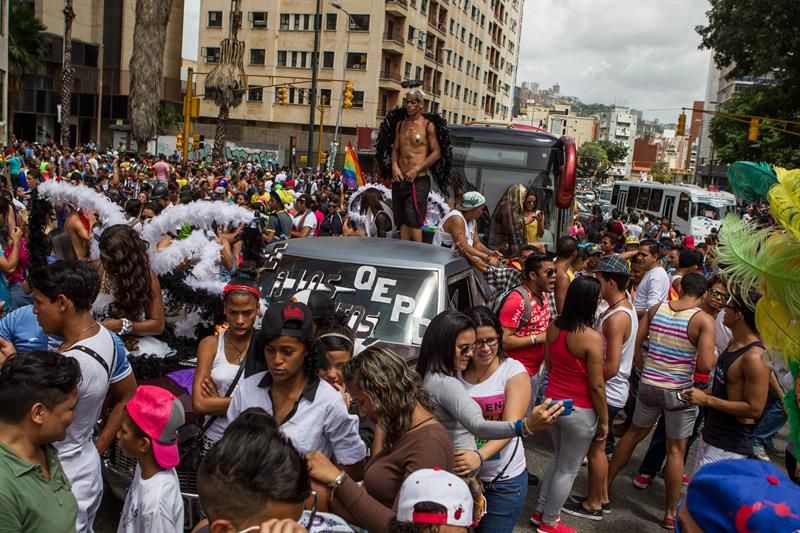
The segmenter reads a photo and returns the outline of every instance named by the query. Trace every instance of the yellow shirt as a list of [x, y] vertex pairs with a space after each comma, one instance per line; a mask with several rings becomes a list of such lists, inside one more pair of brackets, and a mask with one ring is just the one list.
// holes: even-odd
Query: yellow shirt
[[265, 193], [260, 195], [257, 193], [252, 195], [250, 200], [252, 204], [253, 203], [261, 202], [265, 203], [269, 200], [270, 196], [270, 194], [266, 192]]
[[539, 242], [538, 227], [538, 220], [534, 219], [530, 224], [526, 224], [525, 228], [526, 228], [527, 243], [535, 243]]

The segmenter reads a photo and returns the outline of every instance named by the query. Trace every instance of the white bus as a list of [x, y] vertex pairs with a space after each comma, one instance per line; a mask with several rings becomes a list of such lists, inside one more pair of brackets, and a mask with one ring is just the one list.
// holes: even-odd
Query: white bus
[[604, 184], [597, 189], [598, 193], [598, 200], [600, 205], [609, 205], [611, 200], [613, 188], [612, 184]]
[[712, 192], [694, 185], [668, 185], [651, 182], [640, 182], [618, 181], [614, 183], [610, 203], [624, 213], [632, 209], [644, 214], [654, 221], [666, 218], [675, 223], [676, 230], [685, 235], [692, 235], [698, 239], [703, 239], [709, 234], [712, 228], [719, 228], [727, 212], [736, 209], [736, 196], [726, 192]]

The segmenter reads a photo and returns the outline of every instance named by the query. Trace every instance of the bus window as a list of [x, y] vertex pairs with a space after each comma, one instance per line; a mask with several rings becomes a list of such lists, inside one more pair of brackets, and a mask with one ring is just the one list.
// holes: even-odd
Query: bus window
[[676, 214], [680, 218], [687, 221], [690, 219], [690, 200], [689, 195], [685, 193], [681, 193]]
[[620, 188], [619, 185], [615, 185], [614, 187], [613, 185], [613, 189], [610, 201], [611, 206], [612, 205], [616, 205], [617, 203]]
[[629, 190], [628, 195], [625, 206], [626, 208], [635, 209], [636, 207], [638, 197], [639, 189], [638, 187], [630, 187]]
[[637, 203], [636, 208], [640, 210], [645, 210], [648, 208], [648, 204], [652, 189], [648, 188], [641, 188], [639, 196]]
[[728, 210], [727, 206], [722, 206], [710, 204], [702, 202], [698, 202], [695, 206], [695, 216], [706, 217], [713, 220], [722, 220], [725, 216]]
[[659, 189], [652, 189], [649, 202], [648, 210], [655, 212], [660, 212], [660, 208], [663, 195], [663, 190]]

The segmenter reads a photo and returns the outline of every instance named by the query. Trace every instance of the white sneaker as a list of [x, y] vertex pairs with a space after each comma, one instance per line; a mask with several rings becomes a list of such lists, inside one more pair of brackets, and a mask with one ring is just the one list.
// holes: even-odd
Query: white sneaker
[[770, 462], [770, 459], [767, 454], [765, 450], [763, 445], [759, 445], [753, 444], [753, 456], [758, 459], [763, 461]]

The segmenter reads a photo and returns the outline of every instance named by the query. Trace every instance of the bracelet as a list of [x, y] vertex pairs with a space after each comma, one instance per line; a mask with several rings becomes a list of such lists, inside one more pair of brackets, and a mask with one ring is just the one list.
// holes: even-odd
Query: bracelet
[[531, 334], [530, 336], [531, 342], [531, 343], [534, 347], [536, 344], [536, 339], [535, 335]]
[[534, 433], [528, 426], [527, 423], [527, 419], [523, 419], [523, 425], [524, 431], [526, 434], [526, 436], [528, 436]]
[[335, 479], [335, 480], [328, 484], [332, 494], [340, 487], [344, 480], [347, 475], [343, 469], [339, 474]]
[[480, 454], [479, 450], [475, 450], [475, 453], [479, 456], [480, 462], [480, 467], [481, 469], [484, 465], [484, 459], [482, 455]]
[[127, 335], [131, 333], [133, 329], [133, 322], [130, 320], [126, 318], [122, 318], [121, 320], [122, 324], [121, 328], [119, 332], [120, 335]]
[[523, 429], [523, 424], [524, 420], [523, 419], [519, 419], [515, 421], [514, 425], [515, 433], [517, 437], [522, 437], [524, 436]]

